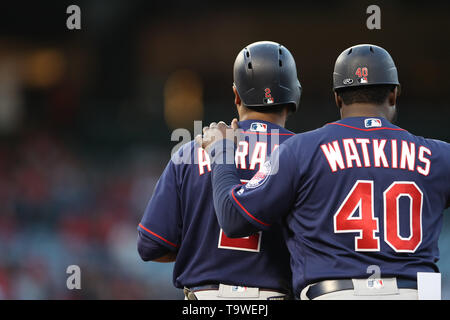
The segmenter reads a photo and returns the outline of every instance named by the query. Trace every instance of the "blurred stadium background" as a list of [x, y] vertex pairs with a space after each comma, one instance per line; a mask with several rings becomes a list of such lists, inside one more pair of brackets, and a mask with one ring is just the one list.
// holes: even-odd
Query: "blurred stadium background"
[[[396, 61], [402, 86], [399, 125], [418, 135], [450, 141], [450, 109], [448, 97], [450, 12], [448, 3], [428, 1], [346, 1], [303, 4], [259, 1], [253, 3], [200, 1], [87, 0], [83, 1], [58, 1], [10, 2], [1, 5], [0, 34], [0, 299], [180, 299], [183, 294], [172, 286], [172, 265], [140, 262], [136, 249], [136, 228], [155, 184], [177, 142], [171, 140], [171, 132], [176, 128], [193, 129], [193, 120], [227, 120], [235, 116], [232, 89], [232, 67], [236, 54], [246, 45], [257, 40], [272, 40], [284, 44], [296, 57], [300, 80], [304, 88], [300, 111], [287, 122], [288, 129], [298, 132], [314, 129], [338, 118], [331, 91], [332, 72], [335, 59], [342, 50], [357, 43], [373, 43], [385, 47]], [[450, 300], [450, 219], [448, 211], [440, 241], [441, 257], [439, 265], [443, 274], [443, 297]], [[73, 264], [81, 266], [82, 289], [70, 291], [66, 288], [66, 267]], [[70, 31], [66, 27], [66, 9], [72, 3], [81, 7], [81, 30]], [[381, 7], [381, 30], [368, 30], [366, 9], [372, 3]]]

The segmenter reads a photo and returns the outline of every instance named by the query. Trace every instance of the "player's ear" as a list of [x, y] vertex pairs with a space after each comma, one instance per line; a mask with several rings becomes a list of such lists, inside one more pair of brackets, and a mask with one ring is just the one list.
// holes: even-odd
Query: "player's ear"
[[335, 101], [335, 102], [339, 109], [343, 108], [342, 107], [342, 98], [335, 92], [334, 91]]
[[399, 87], [395, 87], [393, 91], [390, 92], [388, 98], [389, 106], [395, 106], [396, 104], [396, 100], [399, 93], [398, 88]]
[[241, 105], [241, 100], [236, 88], [234, 84], [233, 85], [233, 91], [235, 95], [235, 105], [237, 106]]

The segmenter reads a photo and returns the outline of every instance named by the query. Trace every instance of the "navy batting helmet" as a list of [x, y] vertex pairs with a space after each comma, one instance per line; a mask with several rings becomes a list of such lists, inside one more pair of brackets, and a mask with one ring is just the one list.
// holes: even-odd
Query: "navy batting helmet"
[[384, 49], [378, 46], [369, 44], [361, 44], [349, 48], [343, 51], [338, 57], [335, 64], [333, 76], [333, 89], [371, 85], [390, 84], [395, 85], [399, 85], [397, 70], [393, 60], [389, 53]]
[[257, 109], [263, 109], [270, 110], [271, 107], [286, 104], [290, 104], [294, 106], [296, 111], [298, 109], [301, 92], [301, 86], [297, 77], [297, 73], [295, 61], [288, 49], [278, 43], [269, 41], [259, 41], [251, 44], [244, 48], [238, 55], [234, 64], [234, 84], [242, 102], [245, 106]]

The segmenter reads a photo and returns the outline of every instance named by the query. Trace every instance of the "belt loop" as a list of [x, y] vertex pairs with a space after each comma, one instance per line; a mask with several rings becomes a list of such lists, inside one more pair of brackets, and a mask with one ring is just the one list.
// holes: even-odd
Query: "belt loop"
[[192, 292], [189, 288], [185, 287], [184, 287], [183, 291], [185, 296], [187, 299], [188, 300], [198, 300], [194, 292]]

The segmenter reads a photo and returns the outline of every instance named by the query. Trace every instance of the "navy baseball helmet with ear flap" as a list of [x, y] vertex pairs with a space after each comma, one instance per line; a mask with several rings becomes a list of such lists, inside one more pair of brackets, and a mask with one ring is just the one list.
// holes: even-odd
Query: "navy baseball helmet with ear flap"
[[384, 49], [378, 46], [369, 44], [361, 44], [345, 49], [338, 57], [335, 64], [333, 76], [333, 90], [350, 87], [373, 85], [390, 84], [400, 86], [397, 69], [393, 60], [389, 53]]
[[291, 105], [294, 111], [298, 110], [302, 87], [297, 77], [297, 72], [295, 60], [287, 48], [278, 43], [269, 41], [261, 41], [250, 44], [240, 51], [235, 61], [233, 74], [234, 84], [242, 102], [246, 106], [258, 110], [264, 109], [268, 110], [272, 107], [282, 105]]

